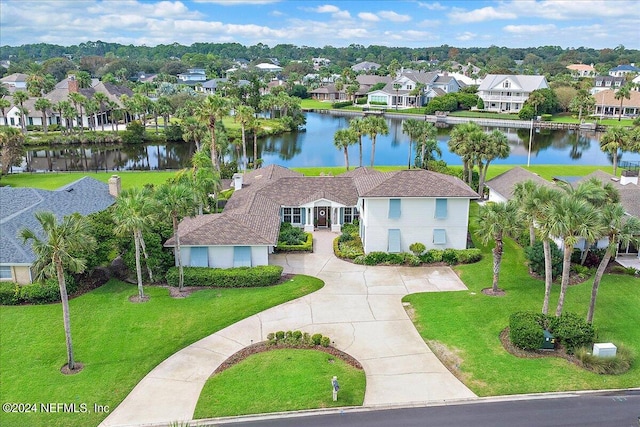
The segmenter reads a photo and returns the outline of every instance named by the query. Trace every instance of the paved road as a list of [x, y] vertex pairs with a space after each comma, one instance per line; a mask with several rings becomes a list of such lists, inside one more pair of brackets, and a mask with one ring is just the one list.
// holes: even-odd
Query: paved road
[[235, 427], [273, 427], [324, 427], [328, 426], [335, 427], [426, 427], [430, 426], [445, 427], [471, 426], [476, 427], [602, 427], [640, 427], [640, 389], [631, 391], [578, 394], [562, 394], [556, 397], [542, 396], [526, 400], [493, 401], [479, 400], [472, 403], [454, 405], [401, 409], [369, 411], [352, 410], [326, 415], [311, 415], [231, 423]]

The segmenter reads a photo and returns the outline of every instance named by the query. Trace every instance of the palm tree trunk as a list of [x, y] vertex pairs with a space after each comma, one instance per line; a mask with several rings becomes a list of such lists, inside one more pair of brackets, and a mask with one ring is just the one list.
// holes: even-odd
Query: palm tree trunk
[[176, 242], [176, 245], [174, 249], [174, 255], [178, 265], [179, 273], [179, 291], [182, 292], [184, 285], [184, 271], [182, 263], [181, 254], [180, 241], [180, 237], [178, 231], [178, 219], [176, 215], [173, 215], [172, 219], [173, 225], [174, 234]]
[[535, 242], [535, 223], [532, 221], [530, 221], [529, 226], [529, 232], [530, 246], [533, 246]]
[[359, 136], [359, 167], [362, 167], [363, 165], [363, 153], [362, 138], [363, 137]]
[[545, 289], [542, 313], [546, 315], [548, 314], [549, 304], [553, 278], [552, 275], [552, 264], [550, 244], [550, 240], [546, 237], [543, 241], [543, 247], [545, 263]]
[[495, 242], [495, 246], [493, 250], [493, 278], [492, 289], [493, 293], [497, 293], [499, 289], [498, 288], [499, 275], [500, 271], [501, 262], [503, 251], [503, 243], [502, 238], [498, 238]]
[[571, 255], [573, 248], [565, 239], [564, 243], [563, 268], [560, 293], [558, 303], [556, 310], [556, 317], [559, 317], [562, 313], [567, 290], [569, 281], [570, 271], [570, 265]]
[[254, 129], [253, 140], [253, 151], [254, 149], [253, 156], [253, 169], [257, 169], [258, 165], [258, 156], [257, 137], [257, 130]]
[[587, 322], [592, 324], [594, 315], [597, 296], [598, 291], [601, 279], [608, 264], [612, 257], [612, 250], [610, 246], [606, 251], [604, 256], [599, 265], [593, 280], [591, 296], [590, 303], [587, 316]]
[[136, 264], [136, 269], [138, 289], [138, 295], [140, 299], [144, 298], [143, 286], [142, 281], [142, 271], [140, 257], [140, 243], [138, 231], [136, 230], [134, 233], [135, 258]]
[[376, 140], [375, 135], [372, 139], [372, 149], [371, 154], [370, 165], [373, 169], [374, 165], [375, 153], [375, 148]]
[[349, 166], [348, 151], [346, 145], [344, 148], [344, 156], [345, 160], [346, 170], [349, 171]]
[[146, 250], [146, 246], [142, 232], [143, 231], [138, 231], [139, 235], [139, 239], [141, 248], [145, 259], [145, 263], [148, 273], [150, 281], [151, 282], [153, 283], [153, 274], [148, 262], [149, 260], [148, 254]]
[[612, 153], [613, 161], [614, 176], [617, 176], [617, 172], [618, 156], [618, 151], [617, 149]]
[[218, 160], [218, 158], [215, 145], [216, 141], [215, 132], [215, 120], [212, 125], [210, 121], [210, 126], [209, 126], [211, 133], [211, 145], [210, 150], [212, 163], [216, 171], [220, 172], [220, 166]]
[[56, 255], [54, 261], [56, 268], [57, 277], [60, 290], [62, 310], [63, 310], [63, 319], [67, 353], [67, 365], [70, 370], [75, 370], [75, 364], [71, 333], [70, 314], [66, 284], [62, 262]]
[[479, 171], [480, 171], [479, 180], [478, 192], [481, 200], [484, 199], [484, 185], [486, 177], [486, 173], [488, 169], [490, 161], [487, 161], [487, 163], [483, 165], [480, 162]]
[[411, 160], [412, 148], [412, 144], [411, 140], [409, 140], [409, 144], [408, 159], [408, 169], [412, 168], [411, 167]]
[[243, 153], [242, 162], [243, 170], [246, 171], [247, 169], [247, 147], [246, 143], [245, 126], [243, 122], [241, 126], [242, 140], [242, 145]]

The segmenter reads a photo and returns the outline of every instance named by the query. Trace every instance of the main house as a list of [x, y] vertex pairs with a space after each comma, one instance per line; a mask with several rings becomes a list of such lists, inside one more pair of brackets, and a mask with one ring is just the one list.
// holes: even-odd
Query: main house
[[[395, 252], [409, 251], [409, 245], [419, 241], [429, 248], [466, 249], [469, 200], [478, 198], [478, 194], [456, 177], [424, 170], [404, 170], [384, 173], [366, 168], [359, 168], [335, 177], [308, 177], [279, 166], [271, 165], [265, 168], [234, 176], [234, 192], [222, 213], [186, 218], [179, 224], [182, 264], [188, 266], [221, 267], [268, 265], [268, 255], [277, 244], [280, 224], [285, 221], [308, 231], [325, 228], [339, 233], [343, 225], [359, 220], [359, 232], [366, 254], [374, 251]], [[172, 237], [164, 244], [168, 247], [175, 247], [175, 242]]]
[[389, 108], [397, 108], [402, 109], [407, 108], [420, 107], [426, 105], [432, 98], [450, 93], [456, 92], [460, 89], [460, 85], [455, 78], [445, 73], [441, 75], [435, 72], [420, 72], [408, 70], [400, 72], [398, 76], [386, 84], [382, 89], [373, 91], [367, 94], [367, 103], [375, 105], [383, 105]]
[[484, 106], [484, 110], [495, 112], [518, 113], [528, 99], [530, 94], [535, 90], [549, 88], [548, 84], [544, 76], [534, 75], [496, 75], [488, 74], [483, 80], [478, 89], [478, 96], [483, 100]]
[[37, 233], [42, 229], [33, 214], [40, 211], [49, 211], [54, 213], [58, 220], [77, 212], [86, 215], [103, 210], [112, 205], [119, 190], [119, 178], [112, 177], [109, 185], [89, 177], [84, 177], [55, 191], [25, 188], [0, 187], [0, 259], [0, 281], [11, 281], [21, 284], [31, 283], [34, 277], [31, 267], [36, 258], [30, 243], [24, 244], [19, 237], [20, 230], [24, 228], [31, 229]]

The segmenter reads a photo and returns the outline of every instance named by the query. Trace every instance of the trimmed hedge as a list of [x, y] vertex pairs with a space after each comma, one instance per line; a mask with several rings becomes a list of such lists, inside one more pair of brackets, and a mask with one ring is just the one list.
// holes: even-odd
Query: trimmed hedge
[[306, 240], [303, 244], [299, 245], [278, 244], [275, 248], [275, 252], [298, 252], [296, 251], [305, 252], [313, 252], [313, 237], [312, 233], [303, 232], [306, 236]]
[[[30, 284], [22, 285], [12, 282], [0, 282], [0, 305], [9, 305], [32, 304], [37, 305], [60, 302], [60, 292], [57, 280], [50, 279], [43, 282], [38, 282]], [[78, 289], [76, 282], [71, 276], [67, 276], [66, 281], [67, 295], [73, 295]]]
[[588, 323], [583, 319], [575, 314], [567, 312], [558, 317], [550, 317], [549, 322], [549, 328], [553, 333], [557, 339], [561, 341], [566, 348], [569, 354], [573, 354], [578, 347], [589, 346], [595, 341], [595, 331], [592, 325]]
[[596, 335], [593, 326], [575, 314], [567, 312], [558, 317], [552, 316], [546, 316], [540, 313], [530, 312], [516, 312], [511, 315], [509, 320], [510, 334], [510, 340], [516, 346], [525, 350], [534, 350], [540, 348], [544, 338], [543, 333], [543, 329], [548, 329], [554, 336], [556, 340], [560, 342], [565, 346], [567, 353], [573, 354], [575, 350], [581, 347], [588, 347], [595, 341]]
[[337, 109], [353, 105], [353, 102], [351, 101], [340, 101], [338, 102], [333, 102], [331, 107]]
[[525, 350], [536, 350], [541, 348], [544, 338], [544, 331], [546, 318], [542, 313], [526, 312], [516, 312], [511, 315], [509, 321], [509, 336], [513, 345]]
[[[227, 268], [228, 269], [201, 267], [184, 267], [184, 286], [190, 286], [238, 287], [261, 287], [274, 285], [280, 280], [283, 269], [281, 266], [269, 265], [264, 266]], [[179, 282], [179, 271], [177, 267], [171, 267], [166, 275], [167, 283], [171, 286], [178, 286]]]

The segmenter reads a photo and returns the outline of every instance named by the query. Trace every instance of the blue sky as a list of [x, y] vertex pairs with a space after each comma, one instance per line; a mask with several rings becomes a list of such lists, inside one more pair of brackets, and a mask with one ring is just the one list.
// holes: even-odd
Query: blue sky
[[170, 44], [175, 42], [186, 45], [198, 42], [237, 42], [247, 46], [261, 43], [271, 46], [278, 44], [291, 44], [299, 46], [347, 46], [351, 44], [414, 47], [439, 46], [445, 44], [458, 47], [486, 47], [491, 45], [513, 47], [545, 46], [611, 48], [621, 45], [635, 49], [640, 48], [640, 0], [585, 0], [419, 1], [339, 1], [235, 0], [153, 1], [131, 0], [0, 0], [0, 45], [17, 45], [42, 42], [65, 45], [98, 40], [138, 45]]

